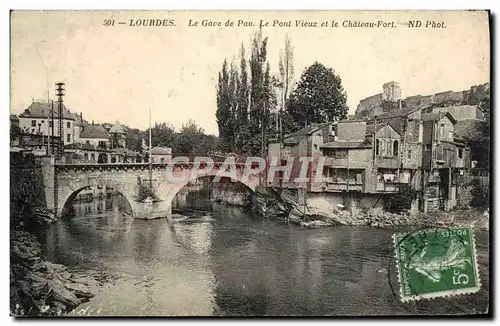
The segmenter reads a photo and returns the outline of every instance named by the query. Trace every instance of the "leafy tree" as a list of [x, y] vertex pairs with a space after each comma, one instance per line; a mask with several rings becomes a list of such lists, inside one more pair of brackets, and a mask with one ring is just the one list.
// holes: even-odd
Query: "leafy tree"
[[328, 68], [319, 62], [315, 62], [310, 66], [305, 69], [296, 88], [291, 95], [288, 105], [288, 111], [296, 122], [301, 126], [313, 123], [320, 123], [337, 121], [346, 118], [348, 110], [346, 103], [346, 95], [341, 82], [341, 78], [336, 74], [332, 68]]

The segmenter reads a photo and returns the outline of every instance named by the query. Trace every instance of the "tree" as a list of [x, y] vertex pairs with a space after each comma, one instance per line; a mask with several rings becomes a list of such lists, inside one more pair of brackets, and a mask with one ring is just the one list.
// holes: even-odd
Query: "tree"
[[263, 137], [267, 129], [266, 124], [272, 104], [271, 97], [270, 67], [267, 61], [267, 37], [263, 37], [261, 29], [254, 37], [252, 43], [252, 50], [249, 62], [251, 77], [250, 83], [251, 87], [249, 110], [249, 133], [251, 137], [244, 146], [244, 150], [250, 154], [259, 154], [262, 150], [262, 146], [265, 146], [265, 140]]
[[288, 112], [299, 125], [302, 126], [312, 123], [320, 123], [337, 121], [346, 118], [348, 110], [346, 103], [346, 94], [343, 88], [340, 77], [336, 74], [332, 68], [328, 68], [319, 62], [315, 62], [310, 66], [305, 69], [296, 88], [291, 95], [288, 104]]
[[279, 81], [274, 85], [281, 90], [280, 105], [278, 132], [280, 137], [282, 137], [284, 133], [289, 133], [291, 128], [295, 129], [290, 125], [290, 121], [293, 121], [288, 114], [284, 114], [287, 112], [285, 106], [288, 101], [291, 89], [293, 78], [294, 73], [293, 58], [293, 47], [287, 33], [285, 40], [285, 45], [284, 49], [280, 50], [279, 59]]
[[225, 59], [223, 63], [221, 72], [219, 72], [217, 91], [217, 106], [216, 117], [218, 125], [219, 135], [221, 140], [221, 144], [222, 148], [226, 151], [230, 150], [231, 146], [231, 141], [233, 138], [233, 129], [231, 113], [231, 99], [229, 85], [229, 80], [230, 78], [227, 66], [227, 60]]
[[237, 126], [237, 131], [234, 136], [235, 136], [235, 149], [241, 149], [248, 139], [250, 134], [248, 126], [248, 115], [249, 97], [250, 91], [248, 83], [247, 60], [245, 56], [245, 49], [243, 44], [241, 44], [240, 53], [239, 81], [236, 92], [237, 94], [238, 122]]

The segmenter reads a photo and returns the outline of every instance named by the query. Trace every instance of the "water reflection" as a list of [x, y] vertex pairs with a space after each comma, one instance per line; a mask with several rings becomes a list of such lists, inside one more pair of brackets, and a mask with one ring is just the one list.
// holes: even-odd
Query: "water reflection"
[[[402, 305], [397, 298], [397, 279], [395, 291], [391, 286], [392, 235], [396, 230], [344, 227], [321, 229], [305, 229], [261, 219], [242, 209], [211, 203], [206, 194], [185, 191], [174, 200], [177, 212], [172, 219], [136, 220], [121, 213], [123, 206], [118, 199], [110, 204], [107, 199], [89, 205], [75, 202], [76, 216], [50, 226], [45, 233], [46, 254], [52, 260], [68, 265], [76, 272], [97, 271], [115, 276], [117, 280], [113, 285], [102, 289], [90, 302], [81, 307], [92, 306], [105, 315], [340, 315], [467, 313], [484, 310], [488, 303], [487, 288], [477, 294], [447, 299], [435, 299], [439, 304], [420, 302]], [[476, 237], [480, 259], [482, 283], [488, 281], [487, 236], [479, 233]]]

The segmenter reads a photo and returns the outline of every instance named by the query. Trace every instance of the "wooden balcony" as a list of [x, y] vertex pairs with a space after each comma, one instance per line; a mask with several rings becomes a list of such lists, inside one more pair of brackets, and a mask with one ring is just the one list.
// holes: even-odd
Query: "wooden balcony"
[[354, 180], [350, 180], [338, 181], [330, 179], [326, 179], [326, 190], [329, 191], [363, 191], [364, 189], [364, 184], [365, 183]]

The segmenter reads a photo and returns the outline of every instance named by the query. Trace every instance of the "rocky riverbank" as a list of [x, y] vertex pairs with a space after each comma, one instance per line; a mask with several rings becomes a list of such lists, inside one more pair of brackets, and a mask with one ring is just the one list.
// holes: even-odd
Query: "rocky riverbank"
[[69, 272], [65, 266], [44, 260], [41, 255], [42, 251], [41, 244], [31, 230], [39, 229], [42, 225], [55, 221], [53, 214], [43, 207], [39, 206], [32, 206], [28, 203], [15, 202], [11, 204], [10, 259], [10, 311], [13, 316], [61, 315], [71, 311], [79, 305], [93, 297], [96, 290], [97, 282], [90, 277], [78, 277]]
[[489, 211], [484, 212], [480, 210], [471, 209], [448, 212], [420, 213], [422, 212], [410, 213], [406, 212], [400, 213], [391, 213], [378, 209], [358, 210], [354, 212], [339, 209], [326, 212], [322, 212], [303, 205], [299, 205], [291, 197], [270, 188], [258, 187], [252, 199], [252, 209], [254, 213], [264, 217], [281, 221], [294, 223], [309, 228], [333, 226], [339, 225], [366, 226], [381, 228], [387, 228], [401, 226], [442, 227], [459, 225], [462, 226], [470, 226], [480, 229], [489, 229]]
[[78, 279], [68, 271], [65, 266], [46, 261], [40, 257], [41, 247], [35, 236], [25, 231], [17, 230], [10, 233], [11, 244], [10, 267], [10, 304], [11, 314], [17, 316], [48, 315], [60, 315], [72, 310], [82, 303], [88, 301], [94, 295], [88, 286], [92, 286], [92, 280]]

